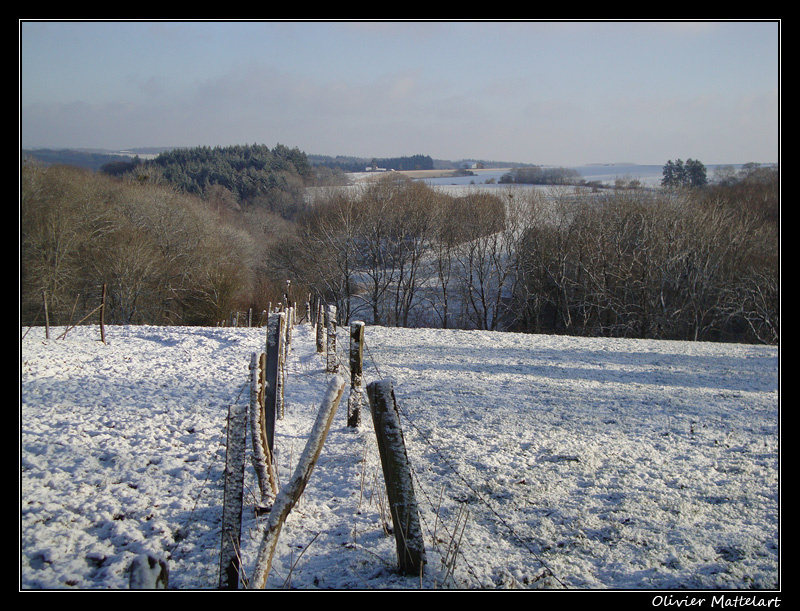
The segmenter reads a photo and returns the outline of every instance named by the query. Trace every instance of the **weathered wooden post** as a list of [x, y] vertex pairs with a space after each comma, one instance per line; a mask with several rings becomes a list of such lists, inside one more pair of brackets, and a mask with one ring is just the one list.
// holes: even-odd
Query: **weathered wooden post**
[[219, 574], [219, 589], [237, 589], [240, 575], [240, 546], [243, 504], [247, 409], [245, 404], [233, 404], [229, 406], [228, 421], [223, 513], [222, 522], [222, 533]]
[[316, 320], [316, 349], [317, 353], [321, 353], [324, 351], [325, 343], [325, 334], [324, 311], [324, 307], [321, 301], [318, 306]]
[[274, 456], [274, 432], [275, 422], [281, 401], [282, 383], [281, 361], [282, 357], [282, 339], [283, 313], [274, 313], [269, 316], [267, 330], [265, 379], [264, 408], [265, 414], [264, 421], [267, 444], [266, 450], [269, 456]]
[[107, 285], [104, 283], [102, 286], [102, 291], [100, 313], [100, 322], [101, 340], [105, 345], [105, 310], [107, 289]]
[[425, 560], [425, 552], [411, 473], [406, 451], [392, 384], [390, 380], [380, 380], [368, 385], [367, 390], [383, 471], [394, 529], [398, 558], [398, 567], [401, 572], [408, 575], [421, 575]]
[[162, 589], [167, 590], [169, 583], [169, 569], [166, 560], [149, 553], [144, 553], [135, 557], [131, 563], [129, 571], [129, 589], [157, 590]]
[[351, 381], [350, 394], [348, 400], [347, 425], [352, 428], [356, 428], [360, 425], [361, 415], [361, 406], [363, 402], [363, 355], [364, 333], [365, 325], [363, 321], [353, 321], [350, 327], [350, 341], [349, 362], [351, 374]]
[[265, 353], [257, 355], [253, 353], [251, 359], [251, 385], [250, 418], [251, 441], [253, 450], [252, 462], [255, 470], [261, 495], [260, 504], [263, 509], [269, 505], [269, 496], [277, 493], [277, 481], [271, 456], [267, 452], [267, 439], [265, 423], [265, 379], [266, 357]]
[[49, 321], [49, 316], [47, 300], [47, 296], [45, 291], [43, 291], [42, 294], [43, 305], [45, 321], [45, 335], [48, 341], [50, 337], [49, 326], [50, 328]]
[[327, 339], [327, 360], [326, 371], [329, 373], [336, 373], [338, 370], [338, 365], [336, 357], [336, 336], [337, 332], [336, 313], [336, 306], [330, 305], [326, 308], [325, 320]]
[[290, 307], [288, 311], [287, 319], [286, 323], [285, 342], [285, 358], [288, 362], [288, 357], [291, 350], [292, 334], [295, 322], [294, 321], [295, 311], [295, 307]]
[[276, 414], [278, 419], [282, 419], [285, 415], [284, 404], [285, 389], [287, 352], [286, 343], [288, 323], [287, 312], [283, 311], [278, 314], [281, 318], [279, 340], [279, 370], [277, 391]]

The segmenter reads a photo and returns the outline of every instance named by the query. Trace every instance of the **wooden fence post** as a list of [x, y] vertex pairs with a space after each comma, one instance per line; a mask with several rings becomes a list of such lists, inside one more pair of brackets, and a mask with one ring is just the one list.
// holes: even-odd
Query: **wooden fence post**
[[321, 301], [318, 306], [316, 320], [316, 350], [318, 354], [324, 352], [325, 340], [324, 306]]
[[285, 393], [286, 371], [287, 349], [286, 345], [289, 321], [288, 320], [287, 312], [283, 311], [278, 314], [281, 318], [279, 326], [280, 330], [279, 339], [279, 366], [277, 383], [276, 415], [278, 419], [283, 419], [285, 414], [285, 406], [284, 401]]
[[325, 319], [327, 338], [327, 358], [326, 371], [329, 373], [336, 373], [338, 370], [338, 364], [336, 358], [336, 336], [337, 332], [336, 313], [336, 306], [330, 305], [326, 309], [326, 314]]
[[100, 313], [100, 321], [101, 341], [105, 344], [105, 328], [104, 322], [107, 287], [105, 283], [102, 286], [102, 291]]
[[234, 404], [229, 406], [228, 421], [224, 497], [219, 575], [219, 589], [237, 589], [240, 575], [240, 546], [243, 504], [247, 409], [245, 404]]
[[49, 324], [49, 316], [47, 300], [47, 296], [45, 291], [43, 291], [42, 294], [44, 312], [45, 320], [45, 325], [46, 339], [50, 339]]
[[132, 560], [129, 571], [129, 588], [134, 589], [155, 590], [168, 589], [169, 575], [169, 569], [166, 560], [149, 553], [144, 553], [137, 556]]
[[411, 473], [406, 451], [392, 384], [390, 380], [374, 381], [368, 385], [367, 390], [383, 471], [395, 534], [398, 559], [398, 567], [401, 573], [409, 575], [421, 575], [425, 560], [425, 552]]
[[265, 450], [269, 456], [274, 456], [274, 432], [275, 422], [278, 412], [282, 389], [282, 378], [281, 365], [283, 313], [274, 313], [269, 315], [267, 328], [264, 406], [264, 421], [267, 446]]
[[291, 350], [292, 334], [295, 322], [294, 320], [295, 312], [295, 307], [290, 307], [287, 314], [286, 326], [285, 339], [285, 357], [288, 361], [288, 357]]
[[364, 332], [365, 324], [361, 321], [353, 321], [350, 327], [350, 341], [349, 362], [351, 374], [351, 381], [350, 394], [348, 400], [347, 425], [352, 428], [356, 428], [360, 425], [361, 417], [361, 406], [363, 402], [363, 354]]
[[266, 508], [269, 504], [269, 497], [271, 492], [273, 496], [277, 493], [277, 480], [272, 459], [267, 450], [267, 439], [265, 421], [265, 379], [266, 355], [253, 353], [251, 359], [251, 384], [250, 421], [251, 439], [253, 451], [252, 461], [257, 478], [261, 495], [260, 508]]

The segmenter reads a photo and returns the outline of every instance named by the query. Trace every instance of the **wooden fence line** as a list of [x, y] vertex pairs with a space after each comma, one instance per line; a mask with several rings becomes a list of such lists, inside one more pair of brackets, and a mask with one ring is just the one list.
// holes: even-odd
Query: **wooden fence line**
[[[319, 305], [316, 332], [323, 328], [327, 339], [326, 372], [335, 374], [330, 381], [310, 436], [292, 479], [283, 487], [279, 486], [273, 462], [276, 420], [282, 418], [282, 400], [294, 313], [292, 309], [268, 315], [266, 353], [251, 355], [250, 421], [254, 466], [261, 494], [257, 512], [269, 511], [269, 518], [264, 530], [250, 587], [264, 588], [282, 525], [304, 490], [318, 458], [344, 391], [344, 379], [330, 368], [335, 361], [336, 307]], [[399, 572], [409, 575], [421, 575], [425, 562], [425, 551], [416, 499], [392, 383], [388, 380], [379, 380], [368, 385], [366, 391], [372, 415], [394, 530]], [[220, 555], [220, 589], [237, 589], [242, 578], [241, 571], [240, 543], [243, 502], [244, 445], [247, 411], [242, 418], [241, 409], [231, 405], [229, 416], [222, 540]], [[363, 356], [365, 324], [359, 320], [350, 323], [350, 390], [347, 418], [347, 427], [359, 427], [363, 398]]]
[[[77, 296], [70, 315], [70, 319], [63, 332], [56, 339], [63, 339], [69, 331], [78, 326], [96, 313], [100, 311], [99, 323], [101, 334], [101, 341], [105, 344], [105, 328], [104, 317], [106, 302], [106, 284], [102, 284], [101, 304], [95, 308], [79, 321], [73, 325], [72, 320], [80, 295]], [[50, 327], [48, 301], [46, 291], [42, 291], [42, 308], [44, 312], [45, 324], [45, 339], [50, 339]], [[35, 325], [35, 321], [28, 327], [28, 331]], [[26, 330], [23, 338], [28, 334]], [[37, 313], [36, 319], [39, 319]]]
[[[285, 311], [269, 315], [264, 353], [251, 355], [250, 369], [251, 373], [249, 406], [251, 437], [253, 453], [252, 459], [261, 495], [257, 513], [269, 512], [270, 500], [278, 495], [277, 475], [274, 466], [274, 432], [276, 418], [283, 417], [283, 386], [285, 377], [286, 349], [285, 338], [292, 321]], [[247, 415], [247, 408], [234, 404], [229, 409], [222, 533], [220, 556], [219, 589], [238, 589], [241, 577], [241, 567], [240, 546], [244, 491], [244, 473]]]

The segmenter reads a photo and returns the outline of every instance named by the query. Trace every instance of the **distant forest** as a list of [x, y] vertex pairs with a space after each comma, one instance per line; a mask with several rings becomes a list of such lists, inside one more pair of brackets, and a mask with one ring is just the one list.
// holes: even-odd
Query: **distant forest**
[[[217, 157], [240, 156], [245, 151], [252, 149], [256, 152], [256, 156], [266, 148], [260, 145], [237, 145], [228, 147], [167, 148], [161, 149], [147, 148], [115, 153], [100, 151], [76, 149], [43, 149], [23, 150], [23, 159], [34, 159], [46, 165], [71, 165], [112, 174], [119, 174], [128, 171], [140, 161], [140, 156], [162, 155], [162, 163], [174, 158], [175, 151], [182, 150], [184, 155], [188, 152], [198, 160], [212, 150]], [[434, 161], [430, 156], [421, 154], [386, 158], [347, 156], [329, 156], [302, 153], [306, 158], [304, 163], [346, 172], [363, 172], [367, 166], [374, 165], [378, 167], [399, 171], [436, 169], [440, 166], [455, 167], [455, 163], [447, 161]], [[524, 165], [501, 162], [496, 162], [497, 167], [508, 167], [512, 165]], [[278, 145], [278, 150], [286, 147]]]
[[278, 144], [271, 149], [263, 144], [207, 147], [177, 148], [163, 150], [153, 159], [141, 159], [133, 150], [131, 155], [103, 153], [90, 151], [41, 149], [33, 151], [23, 151], [23, 160], [35, 160], [45, 165], [67, 165], [85, 168], [118, 177], [134, 177], [141, 182], [169, 184], [181, 192], [222, 201], [237, 209], [242, 206], [263, 206], [286, 217], [294, 216], [302, 205], [304, 187], [346, 183], [345, 172], [362, 172], [369, 167], [399, 171], [435, 169], [435, 162], [428, 154], [385, 158], [309, 155], [297, 149]]
[[418, 154], [418, 155], [387, 158], [364, 158], [340, 156], [333, 157], [317, 155], [309, 157], [315, 166], [323, 166], [348, 172], [362, 172], [368, 167], [374, 167], [398, 171], [427, 170], [435, 169], [434, 161], [430, 156]]
[[166, 182], [183, 193], [197, 195], [207, 199], [216, 199], [235, 209], [240, 207], [261, 206], [287, 217], [293, 216], [303, 205], [305, 187], [314, 184], [316, 178], [306, 155], [298, 149], [279, 144], [271, 149], [265, 145], [240, 145], [224, 147], [199, 147], [188, 149], [175, 149], [161, 154], [152, 160], [135, 164], [128, 172], [134, 174], [137, 179], [152, 182]]

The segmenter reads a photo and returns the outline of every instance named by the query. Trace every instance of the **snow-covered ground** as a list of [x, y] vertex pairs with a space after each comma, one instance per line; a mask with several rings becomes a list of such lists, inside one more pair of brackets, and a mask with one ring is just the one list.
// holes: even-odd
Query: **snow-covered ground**
[[[779, 476], [779, 356], [777, 346], [597, 339], [466, 331], [366, 328], [365, 379], [393, 379], [424, 532], [427, 563], [423, 577], [397, 574], [394, 537], [386, 532], [388, 516], [376, 443], [368, 408], [357, 431], [346, 427], [346, 392], [308, 486], [283, 528], [267, 586], [276, 589], [486, 589], [509, 588], [676, 590], [776, 589], [780, 587]], [[105, 345], [96, 326], [75, 328], [59, 340], [60, 330], [22, 329], [20, 356], [20, 589], [126, 589], [131, 562], [145, 552], [168, 562], [170, 589], [215, 589], [218, 584], [227, 406], [249, 400], [249, 358], [265, 349], [265, 328], [107, 327]], [[296, 326], [288, 368], [285, 417], [276, 423], [276, 458], [282, 483], [288, 481], [303, 449], [330, 377], [307, 324]], [[256, 480], [248, 461], [241, 551], [247, 578], [252, 571], [265, 518], [254, 515]], [[348, 329], [340, 328], [338, 343], [346, 379]]]

